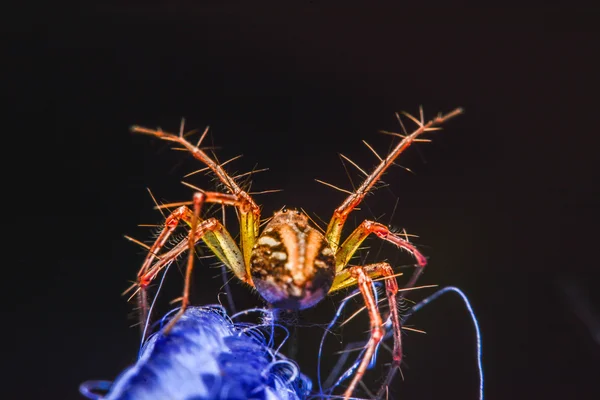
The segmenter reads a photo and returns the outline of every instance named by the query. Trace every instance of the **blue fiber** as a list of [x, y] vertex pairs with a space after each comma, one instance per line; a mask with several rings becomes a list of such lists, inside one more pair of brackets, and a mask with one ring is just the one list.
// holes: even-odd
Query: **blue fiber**
[[311, 381], [300, 372], [296, 364], [266, 345], [268, 340], [261, 335], [250, 333], [235, 325], [221, 307], [189, 307], [170, 332], [166, 334], [161, 330], [153, 335], [145, 342], [138, 361], [122, 373], [113, 383], [105, 396], [95, 395], [94, 390], [108, 390], [108, 383], [104, 381], [90, 381], [81, 385], [80, 392], [90, 399], [116, 400], [175, 399], [195, 400], [206, 399], [220, 399], [293, 400], [306, 398], [312, 387]]

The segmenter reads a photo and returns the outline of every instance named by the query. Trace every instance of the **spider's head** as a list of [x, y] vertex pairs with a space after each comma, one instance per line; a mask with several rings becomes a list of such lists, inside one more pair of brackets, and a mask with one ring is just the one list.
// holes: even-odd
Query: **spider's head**
[[292, 208], [283, 207], [281, 210], [275, 212], [274, 215], [267, 226], [274, 225], [285, 224], [289, 224], [296, 225], [300, 230], [305, 230], [308, 225], [308, 217], [301, 210]]
[[287, 309], [303, 309], [311, 307], [324, 298], [331, 287], [335, 274], [335, 260], [333, 252], [322, 234], [308, 224], [308, 217], [298, 210], [284, 208], [275, 214], [258, 239], [252, 251], [250, 259], [250, 269], [254, 285], [264, 299], [276, 307]]

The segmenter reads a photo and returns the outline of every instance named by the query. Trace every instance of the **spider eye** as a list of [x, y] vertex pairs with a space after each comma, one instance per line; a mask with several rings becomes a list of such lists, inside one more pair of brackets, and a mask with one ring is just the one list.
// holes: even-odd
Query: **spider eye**
[[281, 211], [284, 213], [287, 213], [288, 210], [287, 207], [284, 206]]
[[300, 210], [296, 210], [296, 214], [299, 215], [301, 214], [301, 211]]

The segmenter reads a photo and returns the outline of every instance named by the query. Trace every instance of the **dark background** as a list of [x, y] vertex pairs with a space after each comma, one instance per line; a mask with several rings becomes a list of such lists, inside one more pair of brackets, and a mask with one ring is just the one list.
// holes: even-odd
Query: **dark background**
[[[458, 286], [468, 294], [481, 323], [488, 399], [599, 397], [597, 380], [600, 357], [599, 299], [596, 289], [598, 200], [598, 39], [596, 10], [567, 8], [432, 8], [333, 6], [301, 1], [289, 6], [273, 3], [222, 6], [219, 2], [111, 5], [101, 4], [46, 14], [27, 10], [7, 22], [14, 40], [8, 49], [4, 87], [13, 106], [4, 109], [19, 122], [4, 134], [5, 180], [14, 189], [4, 196], [7, 204], [4, 327], [11, 337], [3, 352], [17, 378], [2, 385], [15, 398], [78, 398], [77, 385], [86, 379], [112, 379], [136, 357], [138, 330], [130, 327], [132, 307], [121, 295], [143, 261], [143, 251], [123, 238], [124, 233], [146, 241], [152, 233], [137, 224], [161, 222], [145, 187], [163, 201], [187, 201], [193, 192], [179, 183], [183, 175], [199, 167], [190, 157], [148, 137], [131, 135], [130, 124], [176, 130], [183, 116], [189, 129], [210, 126], [220, 161], [244, 153], [228, 170], [245, 172], [257, 165], [271, 169], [255, 177], [253, 190], [284, 189], [281, 193], [257, 196], [266, 217], [285, 204], [304, 208], [327, 220], [344, 195], [314, 182], [315, 178], [352, 188], [337, 155], [340, 151], [369, 170], [377, 161], [360, 140], [365, 139], [382, 154], [389, 148], [393, 138], [376, 133], [378, 129], [399, 130], [393, 113], [404, 109], [414, 114], [422, 104], [427, 118], [462, 105], [467, 112], [430, 136], [434, 142], [410, 149], [399, 161], [416, 174], [395, 167], [384, 177], [390, 188], [377, 191], [349, 224], [376, 217], [420, 236], [416, 241], [431, 262], [420, 283]], [[405, 381], [395, 380], [392, 394], [401, 399], [477, 398], [473, 332], [465, 308], [451, 295], [424, 309], [411, 323], [428, 334], [407, 333]], [[215, 303], [222, 283], [218, 269], [196, 268], [193, 303]], [[322, 330], [315, 328], [298, 343], [303, 371], [314, 377], [316, 348], [308, 336], [320, 337]], [[299, 316], [303, 324], [327, 322], [342, 294]], [[236, 283], [232, 289], [239, 308], [261, 305], [258, 297]], [[361, 338], [367, 322], [364, 318], [342, 332], [345, 340]], [[181, 286], [181, 276], [174, 268], [168, 277], [174, 297]], [[209, 178], [197, 176], [188, 181], [205, 188], [215, 187]], [[381, 257], [396, 260], [396, 251], [384, 246]], [[409, 295], [415, 301], [433, 291], [429, 289]], [[162, 295], [163, 308], [168, 309], [168, 294]]]

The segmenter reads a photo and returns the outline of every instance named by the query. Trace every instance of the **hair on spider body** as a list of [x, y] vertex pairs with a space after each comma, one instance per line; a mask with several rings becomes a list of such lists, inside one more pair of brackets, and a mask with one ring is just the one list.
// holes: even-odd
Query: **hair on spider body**
[[250, 272], [254, 285], [263, 298], [275, 307], [290, 310], [299, 310], [309, 308], [321, 301], [328, 293], [332, 285], [335, 275], [335, 257], [325, 238], [320, 232], [309, 225], [307, 216], [298, 210], [285, 208], [276, 212], [273, 217], [257, 240], [250, 257]]

